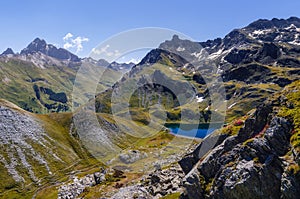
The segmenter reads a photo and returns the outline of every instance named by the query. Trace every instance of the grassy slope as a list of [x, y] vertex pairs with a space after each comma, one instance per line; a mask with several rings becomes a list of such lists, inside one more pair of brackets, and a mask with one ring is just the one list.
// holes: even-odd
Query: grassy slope
[[[55, 93], [65, 92], [69, 101], [65, 104], [70, 108], [72, 104], [70, 100], [73, 90], [73, 83], [76, 77], [77, 70], [64, 65], [56, 66], [57, 65], [50, 66], [46, 65], [44, 69], [40, 68], [29, 62], [12, 58], [7, 60], [9, 61], [0, 60], [0, 98], [2, 98], [10, 101], [25, 109], [35, 113], [48, 113], [49, 111], [37, 98], [33, 88], [34, 85], [41, 87], [52, 89]], [[120, 78], [121, 74], [122, 73], [109, 69], [103, 73], [98, 87], [98, 91], [102, 91], [111, 85]], [[51, 104], [55, 103], [55, 101], [49, 99], [49, 95], [44, 94], [41, 92], [41, 98], [44, 103]], [[85, 92], [88, 87], [84, 81], [79, 86], [81, 93]], [[100, 66], [96, 69], [99, 70], [103, 71]], [[93, 83], [98, 81], [96, 78]]]
[[[5, 181], [1, 181], [0, 186], [0, 198], [31, 198], [37, 190], [42, 189], [42, 187], [48, 186], [65, 180], [69, 172], [91, 167], [102, 165], [98, 161], [91, 156], [81, 145], [79, 141], [70, 136], [69, 131], [70, 120], [72, 115], [68, 113], [62, 114], [38, 115], [34, 115], [21, 109], [6, 101], [0, 99], [0, 104], [11, 108], [24, 114], [35, 117], [41, 121], [46, 133], [55, 141], [51, 147], [52, 149], [64, 162], [56, 161], [53, 157], [48, 155], [49, 152], [39, 145], [35, 143], [30, 143], [37, 152], [44, 156], [52, 172], [51, 176], [44, 168], [44, 167], [38, 164], [32, 159], [27, 157], [27, 161], [33, 165], [32, 169], [36, 175], [40, 180], [40, 185], [32, 181], [29, 177], [25, 168], [20, 165], [17, 168], [19, 174], [23, 176], [25, 180], [25, 184], [19, 184], [14, 181], [1, 163], [0, 166], [0, 175], [1, 179], [6, 179]], [[5, 148], [1, 147], [1, 154], [7, 157], [5, 153]]]
[[[50, 66], [45, 69], [39, 68], [31, 63], [23, 61], [11, 59], [7, 62], [1, 61], [0, 66], [0, 81], [1, 79], [0, 97], [8, 100], [18, 105], [23, 108], [30, 110], [33, 112], [43, 113], [47, 112], [46, 108], [36, 99], [35, 93], [33, 89], [33, 85], [43, 86], [51, 89], [55, 92], [66, 92], [69, 98], [72, 90], [72, 82], [74, 79], [76, 73], [77, 72], [67, 67]], [[47, 103], [53, 103], [55, 102], [48, 100], [48, 95], [41, 95], [42, 99]], [[31, 82], [39, 79], [40, 81]]]

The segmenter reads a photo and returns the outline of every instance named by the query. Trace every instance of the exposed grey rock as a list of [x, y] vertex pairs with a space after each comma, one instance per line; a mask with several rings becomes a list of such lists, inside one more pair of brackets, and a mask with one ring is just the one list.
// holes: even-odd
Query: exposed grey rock
[[[185, 196], [191, 199], [198, 198], [281, 198], [294, 198], [298, 193], [297, 188], [299, 180], [295, 177], [284, 171], [286, 167], [285, 164], [289, 165], [290, 163], [284, 163], [280, 157], [286, 154], [290, 148], [289, 140], [292, 127], [286, 119], [275, 117], [270, 120], [269, 115], [273, 108], [269, 106], [260, 106], [252, 117], [246, 120], [245, 125], [239, 132], [237, 136], [233, 136], [226, 138], [223, 142], [208, 153], [204, 159], [195, 164], [193, 169], [186, 175], [183, 181], [183, 185], [185, 189]], [[262, 131], [268, 123], [270, 124], [262, 136]], [[261, 136], [253, 137], [259, 134]], [[210, 186], [208, 190], [207, 186]], [[205, 191], [203, 187], [206, 187]]]
[[98, 172], [94, 173], [95, 183], [97, 184], [99, 184], [107, 179], [105, 179], [105, 174], [103, 173]]
[[105, 181], [106, 180], [105, 177], [106, 170], [101, 171], [103, 172], [96, 172], [93, 174], [89, 174], [81, 178], [79, 178], [75, 176], [72, 180], [72, 181], [66, 184], [61, 185], [58, 190], [58, 199], [63, 199], [67, 198], [71, 199], [76, 198], [83, 192], [86, 187], [92, 187]]
[[123, 163], [127, 164], [130, 164], [147, 157], [147, 154], [143, 152], [136, 150], [131, 150], [126, 153], [121, 154], [120, 153], [119, 158]]
[[203, 198], [203, 191], [200, 180], [200, 174], [197, 168], [196, 167], [188, 174], [187, 174], [183, 180], [183, 185], [185, 188], [185, 194], [186, 194], [188, 198], [192, 199], [192, 198], [196, 199], [197, 198]]
[[147, 191], [151, 194], [154, 199], [159, 198], [168, 194], [171, 194], [177, 192], [182, 192], [182, 180], [184, 176], [184, 173], [179, 166], [180, 165], [174, 165], [170, 167], [170, 168], [162, 170], [157, 170], [153, 172], [152, 172], [142, 180], [142, 186], [146, 188]]
[[146, 199], [152, 199], [153, 197], [148, 193], [146, 189], [141, 186], [137, 185], [133, 185], [135, 186], [130, 186], [121, 188], [118, 192], [111, 197], [109, 198], [112, 199]]
[[190, 171], [197, 162], [210, 150], [214, 148], [218, 145], [223, 142], [226, 137], [228, 137], [229, 136], [224, 134], [220, 135], [217, 135], [211, 134], [203, 140], [201, 142], [195, 149], [194, 151], [186, 155], [178, 162], [181, 167], [186, 174]]
[[276, 117], [276, 118], [273, 119], [270, 125], [270, 128], [268, 128], [265, 134], [265, 136], [268, 141], [270, 145], [279, 156], [281, 156], [287, 153], [287, 152], [290, 147], [289, 143], [290, 137], [291, 136], [289, 132], [291, 130], [291, 126], [289, 122], [285, 119]]
[[272, 106], [263, 104], [258, 107], [254, 114], [254, 117], [252, 118], [247, 119], [245, 122], [244, 128], [241, 129], [238, 134], [238, 137], [241, 138], [241, 142], [243, 139], [243, 141], [252, 137], [261, 131], [265, 126], [269, 120], [268, 116], [271, 112], [272, 110]]

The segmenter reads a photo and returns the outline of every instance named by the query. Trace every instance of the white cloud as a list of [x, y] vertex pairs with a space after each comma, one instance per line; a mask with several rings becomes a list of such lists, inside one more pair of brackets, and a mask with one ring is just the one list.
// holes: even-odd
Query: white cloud
[[100, 48], [94, 48], [93, 47], [92, 52], [97, 55], [102, 55], [104, 54], [105, 56], [112, 57], [117, 57], [121, 55], [122, 54], [118, 51], [120, 50], [114, 50], [110, 51], [108, 50], [110, 47], [110, 45], [107, 45], [103, 47], [99, 49]]
[[72, 48], [73, 46], [73, 45], [69, 43], [65, 43], [63, 47], [66, 49]]
[[63, 38], [64, 42], [65, 42], [63, 46], [66, 49], [76, 49], [76, 53], [80, 52], [81, 50], [82, 52], [83, 47], [82, 43], [84, 42], [88, 42], [89, 40], [89, 38], [79, 36], [74, 39], [73, 38], [73, 34], [69, 33], [67, 33]]
[[66, 41], [74, 36], [72, 35], [74, 34], [68, 33], [64, 36], [66, 37], [63, 37], [63, 40]]
[[131, 63], [138, 64], [141, 60], [137, 58], [131, 57], [122, 56], [122, 57], [117, 60], [117, 62], [122, 63], [126, 63], [127, 64]]
[[124, 63], [130, 64], [128, 63], [131, 63], [137, 64], [141, 61], [140, 60], [133, 58], [128, 61]]

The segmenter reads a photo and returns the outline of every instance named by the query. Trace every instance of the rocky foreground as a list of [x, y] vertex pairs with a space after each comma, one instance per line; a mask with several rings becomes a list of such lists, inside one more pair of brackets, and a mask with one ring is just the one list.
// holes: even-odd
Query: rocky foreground
[[[199, 198], [299, 198], [300, 194], [299, 156], [298, 145], [293, 141], [298, 131], [297, 122], [292, 117], [292, 113], [289, 118], [278, 117], [288, 113], [298, 112], [299, 92], [299, 84], [295, 83], [296, 86], [291, 86], [287, 88], [279, 95], [272, 98], [257, 108], [254, 114], [249, 116], [244, 125], [236, 135], [230, 136], [204, 156], [196, 156], [200, 154], [193, 153], [193, 157], [198, 160], [191, 170], [186, 172], [187, 174], [182, 182], [185, 190], [181, 197], [192, 199]], [[180, 165], [190, 164], [189, 160], [184, 158]]]

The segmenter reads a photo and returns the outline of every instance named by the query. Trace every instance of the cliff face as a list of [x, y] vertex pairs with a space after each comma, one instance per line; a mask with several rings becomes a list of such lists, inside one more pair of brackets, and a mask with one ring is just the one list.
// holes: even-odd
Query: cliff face
[[[202, 198], [297, 198], [300, 194], [299, 153], [297, 141], [299, 132], [299, 128], [295, 114], [299, 112], [299, 106], [300, 86], [298, 81], [285, 88], [280, 94], [271, 98], [266, 102], [257, 108], [253, 115], [249, 116], [244, 125], [239, 131], [237, 135], [227, 137], [223, 142], [204, 155], [199, 156], [199, 152], [195, 151], [192, 155], [194, 161], [197, 156], [199, 161], [195, 163], [190, 171], [185, 167], [186, 163], [190, 163], [186, 156], [180, 163], [187, 174], [184, 179], [185, 195], [189, 199]], [[206, 142], [205, 139], [202, 144]]]

